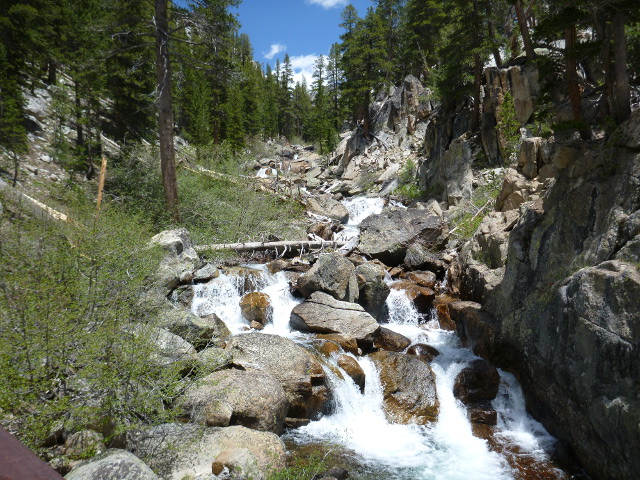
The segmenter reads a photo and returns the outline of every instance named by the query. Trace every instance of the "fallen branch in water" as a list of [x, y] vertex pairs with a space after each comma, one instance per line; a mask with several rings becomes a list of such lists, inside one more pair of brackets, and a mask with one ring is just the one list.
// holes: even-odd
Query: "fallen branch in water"
[[274, 250], [300, 250], [305, 249], [310, 250], [314, 249], [335, 248], [340, 248], [347, 243], [343, 241], [277, 241], [273, 242], [250, 242], [240, 243], [218, 244], [194, 246], [195, 250], [199, 252], [209, 250], [234, 250], [238, 252], [247, 251]]

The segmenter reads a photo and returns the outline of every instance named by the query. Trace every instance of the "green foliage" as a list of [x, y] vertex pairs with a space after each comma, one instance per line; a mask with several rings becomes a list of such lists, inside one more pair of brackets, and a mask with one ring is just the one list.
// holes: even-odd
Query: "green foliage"
[[315, 454], [307, 456], [294, 458], [290, 465], [284, 469], [271, 474], [266, 478], [269, 480], [312, 480], [318, 476], [319, 474], [327, 469], [325, 457]]
[[520, 143], [520, 124], [517, 119], [516, 114], [514, 100], [510, 92], [507, 92], [504, 96], [502, 104], [497, 108], [497, 120], [498, 118], [497, 128], [502, 145], [505, 158], [504, 162], [508, 164], [513, 160], [516, 153], [518, 152]]
[[472, 198], [460, 205], [450, 220], [450, 222], [455, 230], [455, 235], [463, 241], [469, 240], [475, 233], [485, 216], [491, 211], [496, 199], [501, 191], [504, 175], [504, 173], [498, 174], [494, 173], [488, 178], [484, 184], [475, 189], [472, 193]]
[[265, 240], [271, 235], [281, 238], [294, 238], [302, 232], [296, 227], [297, 219], [302, 218], [303, 210], [301, 205], [293, 201], [284, 201], [275, 196], [254, 190], [251, 179], [244, 184], [240, 177], [217, 178], [186, 172], [179, 176], [179, 187], [182, 195], [181, 208], [181, 215], [186, 226], [191, 231], [196, 243], [202, 244]]
[[414, 200], [425, 196], [425, 191], [418, 186], [416, 178], [416, 164], [412, 159], [408, 159], [400, 172], [398, 187], [394, 192], [396, 194], [409, 200]]
[[160, 251], [145, 247], [151, 233], [141, 218], [125, 216], [114, 208], [106, 208], [97, 217], [91, 205], [77, 204], [77, 192], [61, 192], [76, 221], [82, 222], [82, 227], [58, 222], [20, 217], [2, 223], [0, 231], [0, 349], [0, 411], [20, 422], [20, 439], [35, 449], [54, 431], [62, 427], [72, 431], [90, 426], [114, 435], [143, 423], [167, 421], [168, 415], [163, 404], [177, 394], [179, 375], [170, 368], [159, 368], [150, 363], [155, 347], [143, 336], [132, 335], [133, 328], [146, 320], [148, 312], [139, 300], [148, 287], [148, 277], [156, 269]]

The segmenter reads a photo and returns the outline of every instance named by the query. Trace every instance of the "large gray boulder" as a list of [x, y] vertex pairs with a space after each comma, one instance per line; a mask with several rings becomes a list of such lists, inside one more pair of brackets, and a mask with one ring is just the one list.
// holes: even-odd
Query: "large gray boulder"
[[74, 468], [70, 473], [64, 477], [68, 480], [160, 480], [160, 478], [141, 460], [133, 454], [125, 450], [113, 449], [109, 449]]
[[383, 388], [384, 403], [385, 411], [390, 420], [396, 423], [408, 424], [412, 423], [425, 424], [437, 419], [439, 408], [439, 403], [436, 390], [435, 375], [428, 364], [415, 356], [396, 352], [380, 351], [370, 355], [380, 373], [380, 377]]
[[244, 464], [255, 465], [256, 469], [251, 472], [253, 480], [263, 480], [273, 473], [286, 467], [286, 451], [283, 441], [274, 433], [257, 431], [241, 426], [233, 426], [224, 428], [214, 427], [204, 427], [192, 424], [164, 424], [128, 435], [128, 442], [133, 452], [145, 461], [166, 480], [182, 480], [186, 478], [208, 478], [212, 473], [212, 464], [220, 457], [237, 457], [233, 452], [246, 448], [252, 458], [244, 457]]
[[192, 244], [191, 238], [189, 233], [185, 228], [164, 231], [151, 238], [150, 245], [155, 246], [160, 246], [166, 253], [159, 266], [155, 276], [154, 283], [168, 295], [179, 283], [189, 283], [193, 279], [194, 273], [201, 265], [200, 259]]
[[338, 253], [321, 255], [311, 269], [298, 278], [297, 284], [299, 292], [307, 298], [315, 292], [324, 292], [332, 296], [338, 300], [353, 302], [358, 299], [359, 293], [357, 281], [355, 275], [355, 268], [351, 262], [342, 255]]
[[358, 303], [364, 307], [365, 311], [374, 317], [377, 321], [384, 321], [388, 315], [388, 309], [386, 305], [386, 300], [390, 293], [390, 289], [385, 280], [386, 271], [382, 266], [371, 262], [368, 262], [356, 267], [355, 272], [359, 287], [359, 296]]
[[277, 379], [266, 373], [254, 370], [238, 370], [232, 369], [215, 372], [203, 378], [188, 388], [178, 402], [179, 407], [183, 409], [191, 421], [209, 426], [219, 426], [240, 425], [260, 431], [270, 431], [278, 434], [282, 433], [285, 417], [289, 407], [285, 392]]
[[328, 195], [319, 195], [308, 198], [307, 207], [313, 213], [324, 216], [337, 221], [343, 224], [347, 223], [349, 219], [349, 213], [346, 207], [339, 202], [333, 199]]
[[359, 305], [352, 303], [339, 301], [322, 292], [316, 292], [306, 301], [294, 307], [291, 312], [290, 321], [290, 326], [296, 330], [315, 333], [334, 333], [355, 338], [359, 344], [370, 345], [380, 329], [378, 322]]
[[390, 266], [397, 266], [404, 261], [409, 246], [413, 243], [419, 243], [436, 250], [446, 241], [448, 230], [447, 226], [437, 215], [429, 214], [428, 211], [415, 209], [388, 209], [377, 215], [372, 215], [366, 218], [361, 224], [360, 242], [358, 249], [363, 253], [377, 259]]
[[252, 332], [233, 337], [227, 344], [226, 349], [233, 354], [234, 365], [246, 369], [258, 369], [271, 375], [279, 381], [283, 388], [290, 405], [287, 415], [292, 418], [317, 418], [324, 410], [329, 397], [329, 390], [326, 384], [325, 374], [320, 364], [308, 351], [286, 338], [275, 335]]

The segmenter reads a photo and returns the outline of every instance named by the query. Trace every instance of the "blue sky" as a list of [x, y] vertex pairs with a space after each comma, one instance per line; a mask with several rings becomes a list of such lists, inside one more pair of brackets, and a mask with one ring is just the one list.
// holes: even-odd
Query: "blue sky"
[[310, 85], [314, 61], [320, 54], [327, 55], [332, 44], [339, 41], [339, 37], [342, 32], [340, 14], [349, 2], [354, 5], [361, 16], [366, 15], [366, 9], [374, 3], [369, 0], [243, 0], [238, 9], [239, 20], [242, 26], [241, 32], [248, 34], [254, 48], [254, 58], [261, 63], [275, 65], [277, 59], [282, 60], [287, 52], [291, 59], [296, 82], [304, 75]]

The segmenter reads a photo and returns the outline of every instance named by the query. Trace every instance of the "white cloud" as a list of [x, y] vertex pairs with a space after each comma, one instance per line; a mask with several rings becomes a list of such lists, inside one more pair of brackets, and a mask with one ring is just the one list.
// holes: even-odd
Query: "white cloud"
[[271, 45], [269, 53], [265, 54], [264, 53], [264, 58], [268, 59], [272, 59], [278, 54], [282, 52], [286, 51], [287, 48], [286, 45], [276, 43]]
[[294, 56], [290, 58], [291, 64], [294, 74], [294, 83], [301, 82], [303, 77], [306, 79], [307, 86], [311, 86], [313, 79], [314, 64], [318, 56], [314, 54], [308, 54], [310, 55]]
[[318, 5], [323, 7], [323, 8], [327, 9], [339, 6], [342, 6], [347, 4], [347, 0], [307, 0], [307, 3], [314, 5]]

